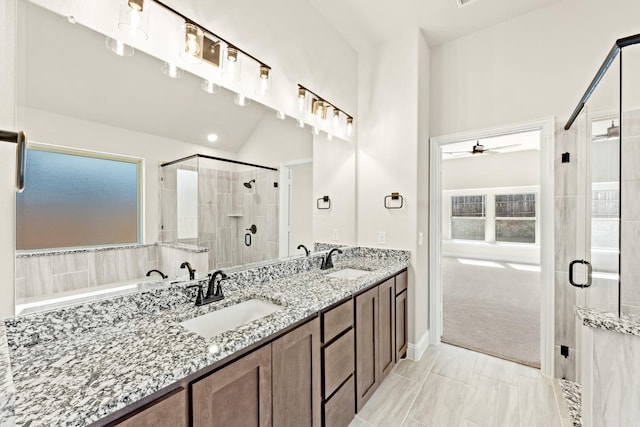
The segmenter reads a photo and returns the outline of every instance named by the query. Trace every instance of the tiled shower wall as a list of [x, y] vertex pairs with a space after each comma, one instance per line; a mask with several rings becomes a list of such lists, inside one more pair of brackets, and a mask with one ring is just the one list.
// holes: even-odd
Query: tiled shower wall
[[157, 269], [172, 277], [186, 274], [186, 270], [178, 268], [182, 262], [189, 261], [193, 267], [202, 272], [208, 271], [207, 253], [152, 244], [154, 245], [145, 245], [109, 248], [102, 248], [20, 254], [16, 255], [16, 297], [19, 303], [32, 298], [37, 299], [51, 297], [69, 292], [76, 293], [111, 284], [143, 278], [148, 270]]
[[[278, 171], [255, 169], [239, 172], [214, 169], [201, 164], [198, 169], [198, 242], [181, 241], [178, 243], [194, 244], [201, 248], [208, 248], [208, 264], [211, 269], [225, 268], [274, 258], [278, 258], [278, 207], [279, 197], [278, 188], [274, 186], [278, 179]], [[177, 217], [176, 213], [177, 193], [176, 177], [178, 168], [197, 169], [194, 167], [175, 164], [162, 168], [163, 185], [161, 187], [161, 220], [160, 239], [164, 242], [177, 242]], [[249, 233], [246, 229], [255, 224], [257, 228], [257, 234], [251, 234], [251, 246], [245, 246], [245, 234]], [[254, 188], [248, 189], [242, 184], [255, 178]]]

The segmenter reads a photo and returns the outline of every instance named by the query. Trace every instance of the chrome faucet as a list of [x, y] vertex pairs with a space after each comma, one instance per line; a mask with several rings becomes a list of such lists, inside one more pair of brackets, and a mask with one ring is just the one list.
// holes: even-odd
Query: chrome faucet
[[194, 280], [196, 271], [197, 270], [193, 269], [189, 262], [186, 262], [186, 261], [182, 263], [180, 267], [182, 269], [187, 268], [189, 272], [189, 280]]
[[152, 273], [157, 273], [163, 278], [161, 279], [166, 279], [169, 277], [160, 271], [161, 270], [153, 269], [151, 270], [146, 273], [147, 278], [148, 277], [151, 276]]
[[323, 260], [321, 266], [321, 270], [325, 270], [333, 268], [332, 255], [336, 252], [340, 254], [344, 253], [338, 248], [332, 248]]
[[310, 255], [310, 252], [305, 245], [301, 244], [297, 246], [298, 251], [300, 249], [304, 249], [305, 253], [307, 257]]

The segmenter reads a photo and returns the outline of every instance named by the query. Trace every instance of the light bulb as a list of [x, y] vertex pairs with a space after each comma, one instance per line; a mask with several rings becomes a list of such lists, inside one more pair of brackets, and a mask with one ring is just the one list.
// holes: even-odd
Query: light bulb
[[236, 48], [232, 46], [228, 46], [227, 49], [227, 60], [230, 62], [237, 62], [238, 54], [237, 48]]
[[199, 27], [194, 24], [186, 21], [183, 26], [184, 32], [184, 47], [180, 52], [181, 58], [190, 63], [201, 63], [203, 54], [204, 32]]

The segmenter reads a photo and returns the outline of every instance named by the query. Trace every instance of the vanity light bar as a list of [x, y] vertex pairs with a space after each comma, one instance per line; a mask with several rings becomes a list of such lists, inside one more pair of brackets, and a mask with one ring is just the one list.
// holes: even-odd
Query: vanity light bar
[[[185, 22], [196, 27], [205, 33], [204, 49], [203, 50], [203, 59], [215, 66], [219, 66], [219, 54], [220, 50], [219, 43], [222, 42], [233, 49], [258, 63], [260, 67], [260, 78], [268, 78], [271, 67], [264, 62], [221, 37], [200, 24], [191, 19], [162, 1], [158, 0], [146, 0], [148, 1], [152, 1], [160, 6], [185, 20]], [[129, 2], [130, 8], [132, 3], [136, 5], [140, 5], [140, 10], [142, 10], [143, 0], [130, 0]], [[205, 36], [209, 35], [216, 39], [218, 41], [213, 41], [210, 37]], [[218, 55], [218, 59], [214, 58]]]
[[302, 110], [304, 104], [304, 100], [307, 94], [309, 94], [313, 97], [311, 104], [311, 113], [319, 117], [324, 120], [327, 116], [328, 107], [333, 109], [333, 118], [336, 123], [338, 121], [341, 113], [346, 117], [347, 129], [347, 133], [350, 137], [353, 129], [353, 117], [344, 110], [338, 107], [302, 85], [298, 83], [298, 97], [300, 101], [300, 109]]

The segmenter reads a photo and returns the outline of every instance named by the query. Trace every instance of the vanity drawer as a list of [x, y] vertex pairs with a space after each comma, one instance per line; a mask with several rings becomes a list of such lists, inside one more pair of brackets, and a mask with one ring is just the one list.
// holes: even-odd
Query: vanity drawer
[[354, 371], [354, 332], [352, 328], [346, 333], [331, 344], [323, 349], [324, 355], [324, 384], [323, 395], [325, 399], [332, 395], [335, 391]]
[[395, 279], [395, 294], [398, 295], [402, 292], [407, 289], [408, 279], [407, 271], [406, 270], [396, 276]]
[[326, 427], [347, 427], [351, 422], [355, 416], [355, 391], [354, 376], [351, 376], [347, 382], [324, 404], [324, 421], [323, 425]]
[[336, 336], [353, 325], [354, 309], [353, 299], [349, 299], [349, 300], [328, 311], [323, 314], [323, 335], [322, 333], [323, 343], [327, 343]]

